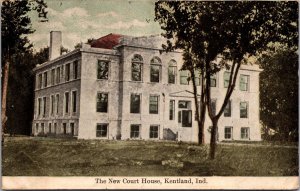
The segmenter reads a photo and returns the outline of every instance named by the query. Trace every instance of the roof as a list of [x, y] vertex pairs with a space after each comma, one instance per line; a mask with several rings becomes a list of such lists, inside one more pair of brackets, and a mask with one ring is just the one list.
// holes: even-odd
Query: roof
[[110, 34], [107, 35], [99, 38], [99, 39], [96, 40], [91, 43], [91, 47], [98, 48], [111, 49], [120, 43], [120, 38], [124, 36], [123, 35], [110, 33]]

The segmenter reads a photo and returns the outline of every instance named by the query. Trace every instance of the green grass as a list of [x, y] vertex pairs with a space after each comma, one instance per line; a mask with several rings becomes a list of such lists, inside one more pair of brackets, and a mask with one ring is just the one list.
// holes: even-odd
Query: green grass
[[222, 144], [217, 147], [216, 159], [212, 161], [208, 159], [208, 155], [209, 149], [208, 145], [200, 146], [193, 144], [169, 142], [135, 141], [106, 141], [84, 140], [72, 140], [48, 138], [39, 138], [20, 137], [16, 138], [6, 138], [3, 149], [2, 162], [2, 172], [4, 176], [214, 176], [298, 176], [298, 150], [297, 146], [283, 147], [271, 145], [257, 144], [242, 145]]

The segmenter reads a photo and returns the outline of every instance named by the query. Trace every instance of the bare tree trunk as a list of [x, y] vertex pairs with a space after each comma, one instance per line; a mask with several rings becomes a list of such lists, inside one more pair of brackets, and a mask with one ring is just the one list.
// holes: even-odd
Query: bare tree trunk
[[200, 119], [201, 125], [202, 139], [202, 143], [205, 143], [204, 125], [205, 121], [206, 109], [206, 103], [207, 105], [205, 94], [205, 87], [206, 87], [205, 83], [205, 79], [202, 75], [201, 82], [201, 93], [200, 106], [201, 104], [200, 111]]
[[195, 76], [194, 69], [191, 69], [190, 72], [191, 72], [191, 76], [193, 88], [194, 99], [196, 108], [196, 115], [198, 126], [198, 144], [202, 144], [204, 143], [203, 140], [204, 140], [203, 137], [204, 136], [203, 131], [203, 126], [201, 125], [205, 123], [204, 122], [202, 123], [202, 122], [199, 116], [199, 107], [198, 96], [196, 84], [195, 80]]
[[4, 142], [4, 130], [6, 123], [7, 119], [6, 112], [7, 92], [8, 87], [9, 69], [10, 62], [9, 59], [6, 59], [4, 67], [3, 76], [2, 96], [2, 104], [1, 111], [2, 129], [2, 145]]
[[218, 119], [214, 118], [212, 121], [213, 125], [211, 132], [211, 136], [210, 149], [210, 158], [212, 161], [215, 157], [216, 147], [217, 147], [216, 140], [216, 136], [218, 129]]

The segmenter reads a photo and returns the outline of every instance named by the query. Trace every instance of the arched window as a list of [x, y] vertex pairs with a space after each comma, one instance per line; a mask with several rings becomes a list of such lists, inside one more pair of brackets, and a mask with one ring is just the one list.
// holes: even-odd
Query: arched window
[[135, 54], [132, 59], [131, 72], [132, 70], [131, 75], [132, 81], [142, 81], [142, 73], [143, 59], [141, 55]]
[[168, 66], [169, 64], [168, 71], [168, 83], [170, 84], [174, 84], [176, 83], [177, 71], [177, 65], [176, 61], [172, 59], [171, 61], [170, 59]]
[[161, 65], [161, 61], [159, 57], [153, 57], [150, 62], [150, 82], [156, 82], [156, 83], [160, 82]]

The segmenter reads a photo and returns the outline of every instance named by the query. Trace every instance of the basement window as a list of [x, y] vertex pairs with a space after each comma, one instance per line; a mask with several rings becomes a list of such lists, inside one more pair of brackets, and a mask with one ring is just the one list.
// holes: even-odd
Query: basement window
[[140, 125], [131, 125], [130, 138], [139, 138], [140, 136]]
[[249, 139], [249, 130], [250, 132], [249, 127], [242, 127], [241, 130], [241, 139]]
[[65, 123], [63, 123], [63, 134], [66, 135], [67, 133], [67, 124]]
[[234, 128], [230, 127], [225, 127], [224, 132], [224, 138], [227, 139], [232, 139], [232, 129]]
[[96, 133], [96, 137], [107, 137], [108, 128], [108, 124], [97, 124]]
[[149, 137], [152, 138], [158, 138], [159, 130], [159, 126], [157, 125], [151, 125], [150, 128], [150, 133]]

